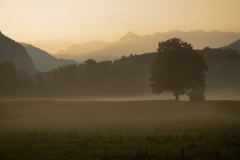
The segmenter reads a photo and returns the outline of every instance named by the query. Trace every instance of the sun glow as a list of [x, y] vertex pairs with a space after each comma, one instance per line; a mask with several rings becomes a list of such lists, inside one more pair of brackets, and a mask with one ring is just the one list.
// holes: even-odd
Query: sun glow
[[31, 43], [44, 49], [51, 53], [55, 53], [59, 50], [72, 44], [95, 40], [113, 41], [117, 40], [128, 31], [132, 31], [140, 35], [151, 34], [158, 32], [164, 32], [177, 29], [184, 31], [188, 31], [201, 29], [206, 31], [217, 30], [232, 32], [240, 32], [239, 12], [240, 0], [210, 0], [212, 1], [204, 0], [200, 1], [194, 0], [173, 0], [169, 1], [159, 0], [152, 0], [148, 1], [142, 0], [90, 0], [50, 0], [0, 0], [0, 8], [1, 12], [0, 17], [1, 27], [1, 31], [11, 37], [18, 41]]

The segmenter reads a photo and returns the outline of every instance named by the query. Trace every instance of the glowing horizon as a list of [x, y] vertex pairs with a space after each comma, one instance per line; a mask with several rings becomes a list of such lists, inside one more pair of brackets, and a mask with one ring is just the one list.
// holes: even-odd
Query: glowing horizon
[[97, 0], [74, 0], [70, 1], [64, 0], [11, 0], [0, 0], [0, 8], [1, 12], [0, 17], [2, 33], [19, 42], [25, 42], [41, 48], [51, 53], [56, 53], [59, 49], [64, 49], [70, 45], [96, 40], [109, 41], [116, 41], [129, 31], [131, 31], [139, 35], [154, 34], [158, 32], [166, 32], [170, 30], [180, 30], [186, 32], [199, 29], [207, 31], [217, 30], [227, 32], [240, 32], [239, 10], [240, 0], [231, 0], [227, 1], [223, 0], [204, 0], [200, 1], [194, 0], [184, 0], [180, 1], [176, 0], [167, 1], [161, 0], [152, 0], [148, 1], [142, 0], [101, 0], [101, 2]]

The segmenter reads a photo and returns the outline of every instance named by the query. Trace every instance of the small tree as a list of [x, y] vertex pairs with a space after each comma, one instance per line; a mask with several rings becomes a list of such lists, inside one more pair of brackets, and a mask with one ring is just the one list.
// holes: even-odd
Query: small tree
[[185, 94], [188, 90], [193, 89], [199, 89], [203, 91], [205, 90], [205, 77], [204, 71], [207, 71], [207, 66], [204, 59], [197, 51], [193, 50], [192, 46], [186, 42], [182, 41], [178, 38], [174, 38], [163, 42], [159, 42], [157, 52], [155, 57], [153, 60], [152, 65], [150, 69], [150, 86], [152, 90], [153, 94], [159, 94], [163, 92], [172, 92], [176, 99], [179, 100], [179, 95]]

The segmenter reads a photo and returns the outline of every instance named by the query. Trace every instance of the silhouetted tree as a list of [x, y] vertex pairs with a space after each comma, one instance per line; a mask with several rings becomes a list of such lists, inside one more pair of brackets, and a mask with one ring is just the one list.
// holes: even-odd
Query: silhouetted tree
[[158, 45], [157, 54], [153, 60], [152, 65], [150, 71], [150, 86], [152, 90], [153, 94], [159, 94], [165, 91], [168, 92], [172, 92], [178, 101], [180, 95], [185, 94], [188, 90], [197, 88], [204, 91], [205, 87], [205, 76], [204, 71], [207, 71], [207, 66], [203, 57], [199, 55], [199, 53], [193, 50], [192, 46], [186, 42], [182, 41], [178, 38], [174, 38], [164, 42], [160, 42]]

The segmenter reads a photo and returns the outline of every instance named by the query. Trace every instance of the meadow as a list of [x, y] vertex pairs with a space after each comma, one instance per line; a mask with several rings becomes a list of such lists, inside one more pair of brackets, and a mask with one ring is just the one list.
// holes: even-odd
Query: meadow
[[171, 101], [159, 101], [155, 100], [147, 101], [51, 101], [37, 100], [29, 101], [25, 100], [19, 101], [0, 101], [0, 159], [236, 159], [240, 159], [240, 101], [207, 101], [203, 102]]

